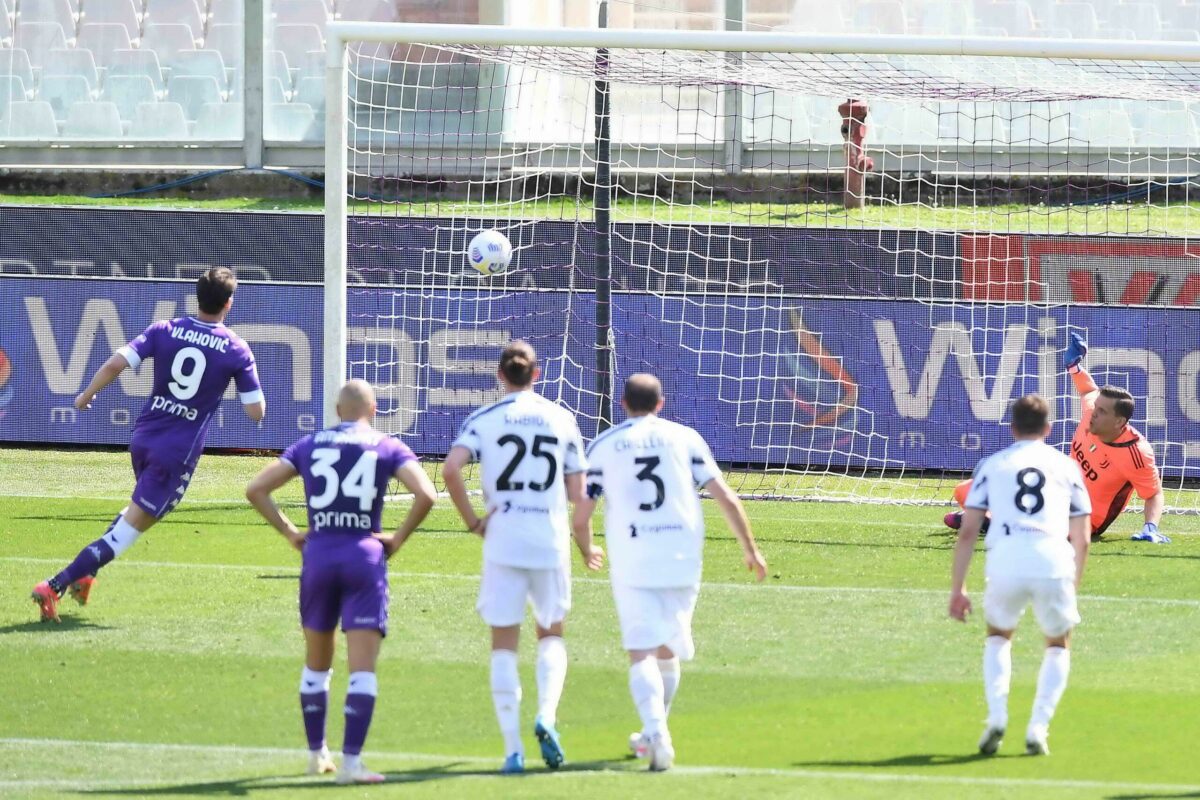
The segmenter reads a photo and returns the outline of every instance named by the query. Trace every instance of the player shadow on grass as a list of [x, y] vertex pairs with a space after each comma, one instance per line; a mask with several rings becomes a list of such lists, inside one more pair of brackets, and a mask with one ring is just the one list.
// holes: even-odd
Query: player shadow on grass
[[[172, 785], [162, 784], [140, 788], [118, 788], [85, 790], [80, 793], [91, 795], [139, 797], [144, 796], [247, 796], [252, 792], [309, 790], [316, 791], [340, 788], [330, 777], [258, 777]], [[584, 772], [631, 771], [624, 768], [631, 759], [569, 763], [556, 771], [538, 768], [533, 769], [520, 776], [502, 776], [496, 768], [479, 768], [477, 761], [453, 761], [439, 765], [424, 766], [406, 770], [383, 770], [387, 783], [397, 785], [463, 778], [494, 777], [506, 781], [518, 781], [529, 780], [559, 772]]]
[[804, 762], [795, 762], [793, 766], [801, 768], [826, 767], [845, 768], [849, 767], [864, 768], [919, 767], [936, 767], [966, 764], [979, 761], [1023, 757], [1023, 754], [1012, 753], [988, 756], [977, 752], [967, 753], [948, 754], [930, 753], [905, 755], [875, 760], [835, 760]]
[[39, 620], [33, 620], [21, 623], [16, 623], [0, 627], [0, 636], [11, 633], [37, 632], [64, 633], [75, 630], [114, 630], [112, 626], [95, 623], [84, 617], [67, 615], [61, 617], [61, 623], [46, 622]]

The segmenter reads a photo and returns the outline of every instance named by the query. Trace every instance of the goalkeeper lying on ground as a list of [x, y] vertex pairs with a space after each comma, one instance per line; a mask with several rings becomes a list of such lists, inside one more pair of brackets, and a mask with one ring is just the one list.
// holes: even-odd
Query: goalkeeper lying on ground
[[[1151, 446], [1139, 432], [1128, 423], [1134, 412], [1134, 400], [1126, 390], [1111, 386], [1098, 387], [1081, 363], [1087, 351], [1087, 343], [1077, 334], [1071, 332], [1066, 354], [1066, 366], [1081, 397], [1082, 415], [1071, 443], [1070, 454], [1079, 466], [1092, 504], [1092, 540], [1097, 541], [1125, 508], [1134, 489], [1144, 503], [1144, 527], [1131, 539], [1156, 543], [1169, 543], [1170, 539], [1157, 531], [1164, 506], [1164, 497]], [[970, 486], [970, 480], [956, 486], [954, 496], [961, 508]], [[945, 523], [956, 530], [961, 523], [962, 511], [947, 514]]]

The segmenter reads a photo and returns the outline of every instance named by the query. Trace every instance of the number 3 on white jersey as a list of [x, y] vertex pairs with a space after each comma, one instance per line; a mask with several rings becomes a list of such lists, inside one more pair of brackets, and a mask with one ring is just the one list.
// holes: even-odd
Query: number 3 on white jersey
[[[346, 497], [355, 498], [359, 501], [359, 511], [369, 512], [378, 493], [374, 480], [376, 473], [377, 453], [372, 450], [363, 451], [358, 460], [340, 483], [341, 494]], [[325, 482], [321, 492], [310, 497], [309, 502], [310, 507], [319, 510], [327, 507], [337, 498], [339, 487], [339, 477], [333, 466], [341, 457], [343, 451], [333, 448], [319, 448], [312, 452], [313, 463], [310, 468], [311, 473]]]

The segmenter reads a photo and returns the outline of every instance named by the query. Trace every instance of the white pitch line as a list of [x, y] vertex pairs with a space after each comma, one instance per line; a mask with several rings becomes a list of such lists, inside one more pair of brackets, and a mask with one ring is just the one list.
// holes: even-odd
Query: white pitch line
[[[1012, 787], [1023, 788], [1140, 791], [1184, 794], [1200, 790], [1200, 785], [1069, 779], [914, 774], [910, 773], [876, 773], [852, 770], [824, 770], [704, 765], [678, 765], [664, 776], [739, 776], [893, 783]], [[227, 745], [121, 742], [23, 738], [2, 738], [0, 746], [31, 747], [66, 747], [145, 752], [213, 753], [295, 757], [299, 763], [305, 754], [299, 749]], [[93, 788], [99, 783], [105, 786], [138, 785], [169, 786], [193, 781], [172, 777], [169, 781], [161, 779], [133, 779], [126, 782], [58, 779], [0, 780], [0, 787]], [[631, 779], [643, 779], [644, 769], [603, 768], [598, 770], [568, 770], [557, 772], [533, 772], [529, 777], [563, 780], [621, 776]], [[476, 764], [495, 764], [498, 760], [482, 757], [408, 752], [368, 751], [367, 756], [414, 761], [449, 762]], [[249, 783], [267, 784], [283, 780], [293, 780], [294, 776], [250, 778]], [[210, 774], [202, 780], [211, 781], [214, 777]]]
[[[942, 596], [947, 593], [939, 589], [803, 585], [765, 583], [760, 585], [749, 581], [745, 583], [704, 582], [701, 587], [706, 590], [729, 591], [772, 591], [811, 594], [842, 594]], [[170, 569], [204, 569], [220, 571], [268, 572], [289, 571], [299, 577], [298, 566], [273, 565], [217, 564], [201, 563], [124, 560], [115, 563], [119, 566]], [[1200, 599], [1139, 597], [1132, 596], [1081, 595], [1078, 599], [1088, 601], [1188, 607], [1200, 607]], [[479, 582], [479, 576], [468, 574], [388, 570], [389, 577], [471, 582]], [[58, 565], [66, 564], [63, 559], [13, 556], [0, 557], [0, 562]], [[573, 582], [608, 586], [610, 581], [604, 578], [573, 577]]]

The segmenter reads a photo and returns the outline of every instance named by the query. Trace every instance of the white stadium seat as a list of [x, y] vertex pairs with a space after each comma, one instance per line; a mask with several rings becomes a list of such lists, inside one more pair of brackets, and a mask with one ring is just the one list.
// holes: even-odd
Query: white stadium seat
[[32, 66], [27, 52], [22, 49], [0, 49], [0, 75], [12, 75], [21, 79], [28, 90], [32, 91], [35, 82]]
[[141, 24], [140, 3], [135, 3], [135, 0], [89, 0], [83, 12], [82, 23], [99, 23], [118, 24], [124, 26], [131, 40], [139, 39]]
[[113, 103], [117, 108], [122, 121], [131, 121], [140, 105], [157, 102], [158, 98], [153, 81], [146, 75], [110, 75], [106, 79], [101, 99]]
[[1108, 10], [1106, 23], [1109, 30], [1123, 30], [1132, 31], [1135, 37], [1139, 39], [1156, 39], [1160, 37], [1162, 26], [1157, 7], [1149, 3], [1130, 3], [1113, 6]]
[[123, 127], [116, 105], [108, 102], [83, 102], [74, 104], [70, 109], [61, 133], [64, 138], [99, 140], [121, 138], [123, 134]]
[[293, 103], [291, 104], [275, 104], [268, 107], [264, 116], [264, 139], [270, 141], [300, 141], [309, 137], [314, 131], [315, 114], [308, 105]]
[[19, 23], [32, 23], [36, 22], [57, 24], [66, 34], [69, 39], [73, 37], [78, 19], [68, 0], [22, 0], [18, 8], [17, 14]]
[[274, 27], [273, 42], [274, 49], [285, 54], [289, 64], [301, 62], [308, 52], [318, 50], [324, 50], [324, 42], [321, 29], [314, 25], [299, 25], [281, 24]]
[[1032, 11], [1027, 3], [1019, 0], [991, 2], [987, 0], [975, 0], [974, 7], [978, 27], [995, 29], [1013, 37], [1026, 37], [1034, 35], [1036, 27]]
[[186, 25], [174, 23], [156, 23], [148, 22], [145, 27], [141, 47], [156, 52], [161, 64], [170, 64], [178, 52], [195, 49], [196, 41], [190, 27]]
[[175, 58], [169, 65], [172, 75], [189, 75], [208, 76], [214, 78], [223, 91], [227, 89], [228, 83], [228, 75], [221, 54], [213, 50], [196, 50], [194, 51], [183, 51], [176, 54]]
[[220, 53], [226, 66], [235, 69], [240, 68], [244, 61], [244, 30], [241, 25], [225, 24], [212, 24], [204, 42], [205, 49], [213, 50]]
[[0, 75], [0, 114], [10, 103], [28, 100], [32, 91], [27, 89], [22, 79], [14, 75]]
[[57, 138], [58, 132], [53, 110], [48, 102], [41, 101], [18, 101], [10, 104], [0, 117], [0, 138], [27, 139], [43, 140]]
[[76, 75], [85, 79], [90, 89], [96, 89], [99, 84], [99, 78], [95, 60], [91, 51], [85, 48], [72, 48], [51, 51], [43, 70], [43, 76], [60, 75]]
[[77, 46], [87, 48], [92, 52], [98, 67], [107, 67], [111, 60], [119, 51], [131, 49], [131, 42], [127, 29], [122, 25], [111, 23], [89, 23], [85, 22], [80, 29]]
[[172, 102], [159, 102], [157, 103], [144, 103], [138, 106], [129, 131], [129, 138], [143, 140], [170, 139], [187, 139], [189, 135], [189, 126], [183, 109], [179, 104]]
[[223, 103], [205, 104], [201, 109], [192, 133], [194, 139], [209, 141], [223, 141], [241, 139], [243, 134], [244, 116], [243, 104], [232, 103]]
[[347, 20], [391, 22], [396, 19], [394, 7], [383, 0], [338, 0], [335, 6], [335, 13], [338, 18]]
[[169, 79], [167, 93], [168, 99], [181, 105], [184, 109], [186, 115], [189, 120], [195, 120], [202, 106], [209, 103], [218, 103], [224, 100], [221, 90], [215, 79], [208, 76], [173, 76]]
[[1067, 2], [1055, 6], [1053, 11], [1047, 22], [1049, 26], [1065, 29], [1075, 38], [1095, 38], [1099, 36], [1100, 23], [1093, 5], [1089, 3], [1077, 2]]
[[150, 79], [156, 92], [164, 91], [165, 85], [160, 62], [156, 53], [152, 50], [130, 49], [123, 49], [112, 52], [107, 69], [107, 79], [117, 76], [144, 76]]
[[198, 40], [202, 38], [206, 25], [205, 15], [193, 0], [148, 0], [145, 11], [145, 25], [160, 24], [182, 25], [188, 28], [193, 39]]
[[62, 28], [58, 23], [50, 22], [30, 22], [18, 21], [14, 38], [15, 46], [27, 51], [32, 66], [39, 69], [44, 63], [50, 51], [66, 48], [67, 41]]
[[273, 6], [273, 11], [278, 23], [313, 24], [322, 27], [331, 16], [329, 9], [323, 0], [276, 0]]
[[298, 81], [294, 97], [294, 101], [309, 105], [317, 115], [323, 115], [326, 101], [325, 92], [325, 79], [308, 75], [307, 77], [303, 77]]
[[61, 122], [67, 118], [68, 109], [78, 103], [93, 100], [91, 89], [86, 79], [78, 75], [43, 75], [38, 93], [38, 99], [49, 103], [54, 111], [56, 120]]
[[211, 14], [210, 25], [227, 24], [241, 25], [244, 18], [244, 5], [243, 0], [210, 0], [209, 9]]
[[857, 29], [866, 26], [875, 27], [883, 34], [908, 34], [908, 24], [903, 4], [898, 0], [868, 0], [858, 6], [856, 14]]

